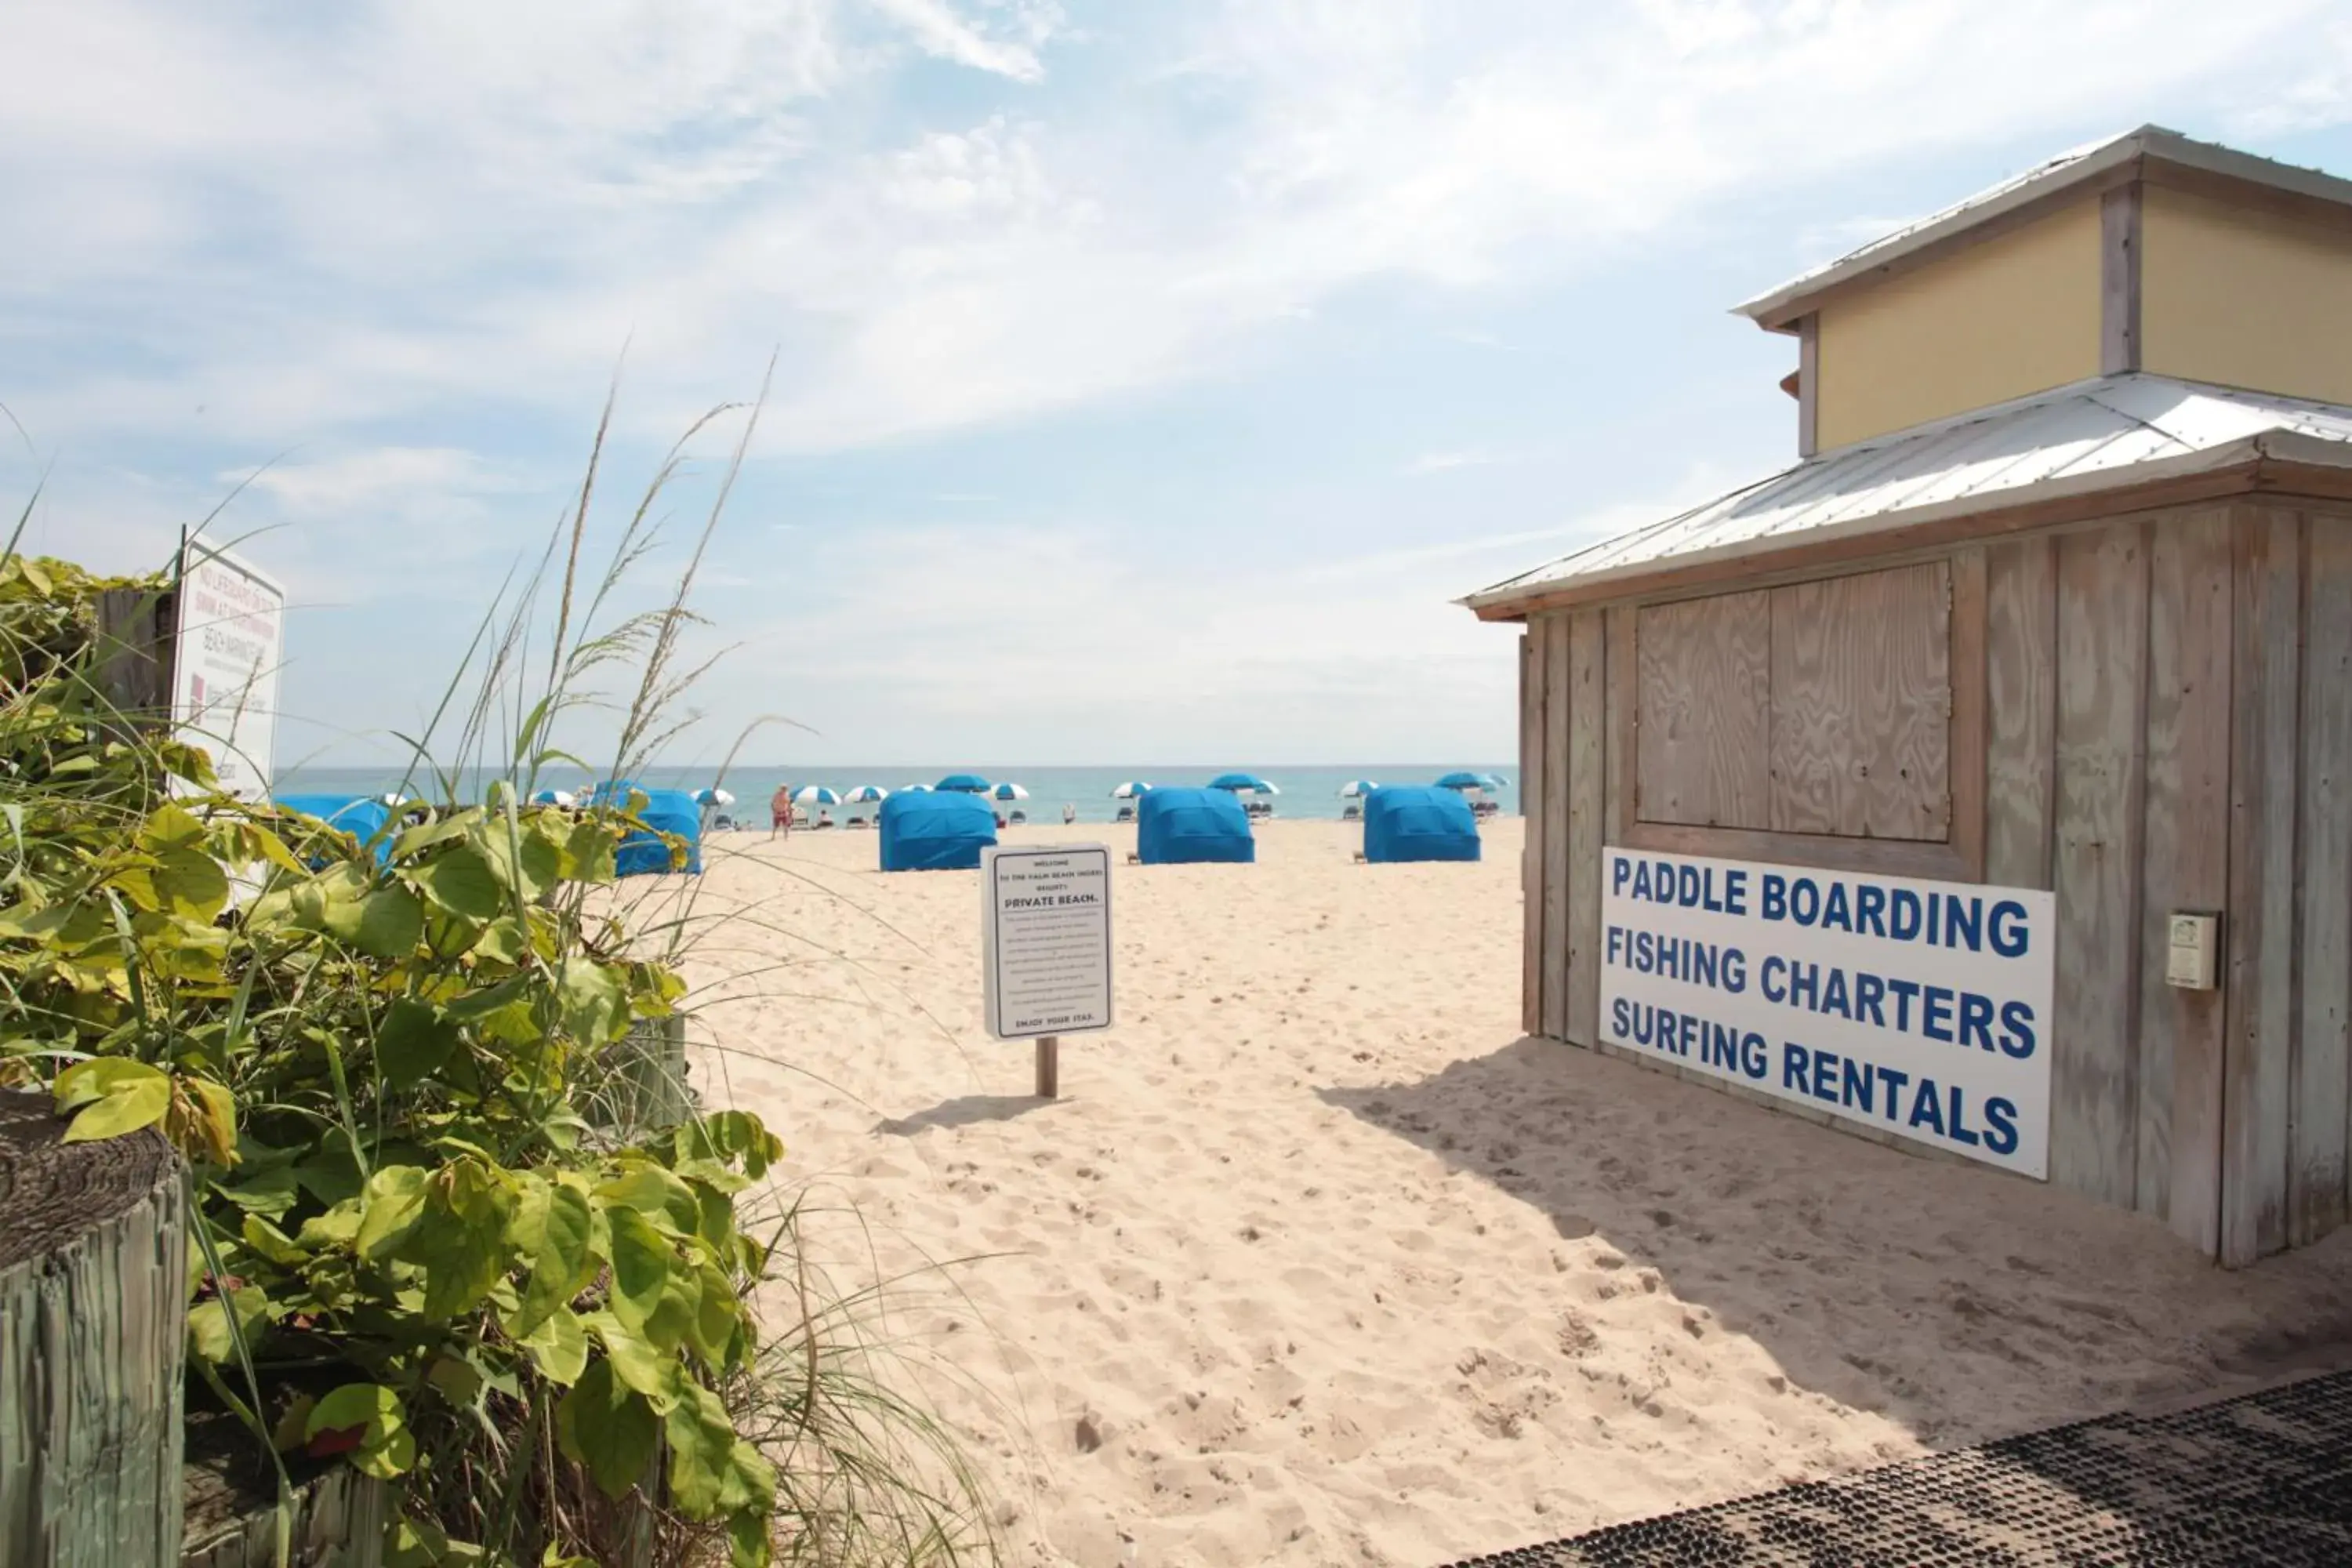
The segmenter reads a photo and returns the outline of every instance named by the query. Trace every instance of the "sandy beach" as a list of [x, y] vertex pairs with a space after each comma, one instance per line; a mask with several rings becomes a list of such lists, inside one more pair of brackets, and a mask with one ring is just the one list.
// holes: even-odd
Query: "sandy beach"
[[[1061, 1100], [1031, 1099], [1031, 1047], [991, 1041], [982, 1027], [975, 874], [878, 875], [870, 833], [723, 837], [700, 895], [702, 913], [757, 906], [717, 929], [697, 955], [703, 1092], [760, 1110], [788, 1142], [787, 1178], [828, 1208], [814, 1233], [837, 1286], [893, 1278], [900, 1373], [950, 1419], [997, 1492], [1010, 1562], [1026, 1564], [1433, 1564], [1918, 1452], [2332, 1363], [2352, 1329], [2352, 1236], [2232, 1275], [2211, 1268], [2156, 1224], [1990, 1171], [1903, 1156], [1612, 1058], [1520, 1038], [1518, 821], [1491, 824], [1481, 865], [1355, 866], [1353, 829], [1327, 822], [1265, 825], [1255, 867], [1118, 868], [1116, 888], [1118, 1027], [1064, 1045]], [[1131, 829], [1030, 827], [1022, 841], [1086, 838], [1128, 848]]]

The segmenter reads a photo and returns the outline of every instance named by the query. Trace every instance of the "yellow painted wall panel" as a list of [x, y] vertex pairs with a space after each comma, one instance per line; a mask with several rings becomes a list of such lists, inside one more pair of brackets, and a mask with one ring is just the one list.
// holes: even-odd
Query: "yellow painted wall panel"
[[1819, 323], [1818, 447], [1824, 450], [2095, 375], [2100, 368], [2100, 220], [2098, 197], [2090, 196], [2032, 224], [1822, 305]]
[[2143, 194], [2142, 314], [2143, 368], [2179, 378], [2338, 403], [2352, 403], [2352, 237], [2163, 186], [2149, 185]]

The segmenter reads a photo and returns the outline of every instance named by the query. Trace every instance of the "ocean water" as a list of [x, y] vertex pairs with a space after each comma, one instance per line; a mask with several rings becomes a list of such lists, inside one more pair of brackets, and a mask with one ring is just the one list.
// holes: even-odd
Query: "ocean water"
[[[1007, 770], [906, 766], [829, 768], [816, 774], [772, 766], [739, 766], [717, 781], [709, 769], [648, 768], [637, 779], [646, 785], [696, 790], [717, 783], [738, 797], [730, 814], [764, 824], [767, 800], [779, 784], [825, 785], [842, 793], [866, 783], [894, 791], [909, 783], [935, 783], [948, 773], [971, 771], [993, 782], [1014, 782], [1030, 791], [1030, 799], [1015, 804], [1034, 820], [1059, 822], [1065, 804], [1076, 806], [1080, 822], [1110, 822], [1118, 805], [1110, 792], [1124, 780], [1174, 785], [1202, 784], [1225, 771], [1252, 773], [1280, 789], [1273, 803], [1277, 818], [1338, 819], [1342, 812], [1341, 785], [1359, 779], [1385, 784], [1429, 784], [1446, 773], [1462, 770], [1500, 776], [1506, 786], [1496, 797], [1504, 813], [1519, 811], [1516, 768], [1473, 761], [1456, 763], [1372, 764], [1350, 767], [1259, 767], [1242, 764], [1169, 768], [1048, 767]], [[286, 770], [274, 784], [277, 794], [373, 795], [390, 792], [403, 784], [399, 768], [310, 767]], [[540, 787], [576, 790], [594, 782], [587, 773], [551, 768], [539, 779]], [[463, 782], [466, 797], [478, 800], [486, 792], [488, 778], [475, 775]], [[869, 808], [832, 807], [835, 820]], [[423, 795], [430, 791], [411, 784], [408, 793]]]

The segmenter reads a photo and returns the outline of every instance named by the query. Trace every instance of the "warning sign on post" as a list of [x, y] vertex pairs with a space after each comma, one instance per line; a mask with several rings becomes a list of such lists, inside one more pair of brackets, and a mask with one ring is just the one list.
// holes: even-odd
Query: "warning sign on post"
[[1110, 931], [1111, 859], [1107, 847], [1058, 844], [1051, 847], [992, 847], [982, 851], [984, 1006], [990, 1033], [1001, 1039], [1041, 1038], [1108, 1028], [1112, 1022]]
[[248, 564], [199, 541], [183, 537], [178, 581], [177, 634], [173, 663], [173, 715], [176, 738], [208, 752], [222, 792], [248, 800], [266, 799], [271, 788], [278, 672], [282, 656], [285, 593], [278, 584]]

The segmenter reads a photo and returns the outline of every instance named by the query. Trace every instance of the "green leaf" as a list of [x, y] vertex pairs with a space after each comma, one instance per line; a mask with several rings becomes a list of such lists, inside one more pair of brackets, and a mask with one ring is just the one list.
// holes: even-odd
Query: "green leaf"
[[299, 1268], [310, 1261], [310, 1254], [279, 1228], [259, 1215], [248, 1212], [244, 1215], [240, 1228], [240, 1237], [256, 1254], [281, 1267]]
[[131, 1083], [150, 1080], [163, 1080], [165, 1076], [160, 1068], [129, 1058], [101, 1057], [77, 1063], [59, 1073], [53, 1087], [60, 1112], [95, 1101]]
[[701, 1207], [694, 1189], [670, 1171], [641, 1159], [632, 1163], [619, 1174], [597, 1185], [595, 1195], [607, 1203], [650, 1215], [665, 1215], [683, 1234], [692, 1234], [698, 1226]]
[[408, 872], [409, 879], [433, 902], [451, 913], [477, 921], [486, 921], [497, 917], [505, 907], [505, 893], [487, 859], [469, 847], [459, 847]]
[[568, 1304], [593, 1279], [596, 1263], [591, 1250], [592, 1219], [588, 1197], [568, 1185], [550, 1184], [531, 1234], [520, 1238], [520, 1248], [530, 1259], [530, 1275], [511, 1331], [525, 1337], [549, 1314]]
[[715, 1394], [698, 1384], [688, 1383], [668, 1412], [664, 1424], [669, 1445], [668, 1479], [671, 1501], [677, 1510], [690, 1519], [709, 1520], [719, 1512], [727, 1492], [738, 1437], [727, 1411]]
[[703, 1263], [694, 1277], [698, 1289], [694, 1304], [694, 1318], [688, 1332], [690, 1342], [704, 1363], [715, 1368], [723, 1366], [742, 1311], [741, 1302], [727, 1275], [714, 1264]]
[[551, 1313], [519, 1342], [531, 1353], [541, 1373], [553, 1383], [566, 1386], [579, 1381], [586, 1365], [588, 1342], [578, 1318], [567, 1309]]
[[478, 1370], [468, 1361], [457, 1356], [444, 1355], [436, 1359], [427, 1370], [426, 1381], [454, 1406], [461, 1409], [470, 1407], [478, 1398], [484, 1385], [484, 1380]]
[[655, 1452], [659, 1428], [656, 1415], [642, 1394], [618, 1384], [609, 1361], [593, 1362], [558, 1403], [556, 1413], [559, 1447], [566, 1456], [586, 1466], [596, 1485], [609, 1496], [618, 1498], [645, 1479]]
[[310, 1413], [305, 1435], [316, 1452], [322, 1435], [340, 1435], [360, 1430], [357, 1447], [350, 1451], [352, 1464], [364, 1474], [385, 1480], [409, 1470], [415, 1459], [415, 1442], [406, 1422], [404, 1405], [394, 1390], [373, 1383], [343, 1384], [320, 1399]]
[[404, 957], [414, 952], [423, 934], [424, 914], [422, 901], [405, 887], [395, 884], [376, 889], [361, 901], [356, 929], [351, 940], [360, 951], [372, 956], [387, 959]]
[[[770, 1568], [773, 1548], [770, 1531], [772, 1505], [768, 1508], [740, 1511], [729, 1517], [730, 1568]], [[397, 1568], [388, 1563], [387, 1568]]]
[[156, 852], [203, 846], [205, 835], [203, 824], [186, 809], [175, 804], [166, 804], [154, 812], [140, 827], [136, 839], [142, 847]]
[[150, 1068], [152, 1076], [126, 1079], [116, 1089], [78, 1113], [63, 1136], [63, 1142], [75, 1142], [108, 1139], [140, 1131], [162, 1121], [171, 1105], [171, 1081], [165, 1075]]
[[459, 1042], [458, 1026], [431, 1005], [407, 997], [394, 1001], [378, 1025], [375, 1043], [376, 1061], [393, 1088], [404, 1090], [425, 1081], [442, 1067]]
[[383, 1260], [404, 1242], [423, 1215], [427, 1172], [414, 1166], [400, 1165], [382, 1167], [367, 1181], [362, 1198], [362, 1215], [356, 1233], [355, 1250], [362, 1258], [373, 1262]]
[[190, 1352], [215, 1365], [227, 1364], [237, 1358], [237, 1335], [241, 1335], [249, 1347], [257, 1337], [257, 1329], [267, 1321], [268, 1297], [258, 1287], [247, 1285], [194, 1304], [189, 1309], [187, 1320]]
[[557, 999], [563, 1026], [576, 1040], [593, 1047], [609, 1043], [625, 1030], [630, 1017], [623, 979], [617, 971], [583, 955], [567, 955], [560, 963], [557, 978]]
[[150, 880], [163, 906], [180, 915], [206, 923], [214, 920], [226, 905], [229, 892], [228, 878], [219, 863], [200, 848], [182, 847], [161, 852], [156, 866], [150, 871]]
[[664, 1354], [642, 1336], [629, 1330], [614, 1313], [604, 1311], [583, 1314], [581, 1320], [604, 1347], [607, 1361], [621, 1382], [646, 1396], [656, 1411], [666, 1411], [674, 1398], [681, 1370], [675, 1357]]
[[642, 1332], [660, 1304], [674, 1258], [671, 1244], [635, 1210], [624, 1207], [610, 1211], [613, 1276], [612, 1311], [626, 1327]]
[[561, 862], [562, 874], [566, 879], [598, 885], [613, 882], [616, 875], [616, 837], [607, 826], [593, 818], [582, 818], [572, 823], [564, 842]]
[[513, 1193], [475, 1160], [460, 1160], [440, 1169], [426, 1183], [423, 1214], [404, 1237], [397, 1256], [423, 1270], [425, 1291], [423, 1311], [429, 1320], [446, 1321], [478, 1305], [507, 1274], [510, 1260], [507, 1239]]

